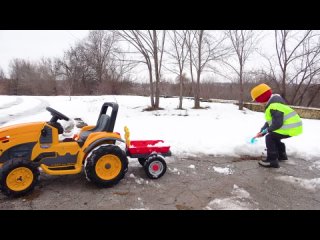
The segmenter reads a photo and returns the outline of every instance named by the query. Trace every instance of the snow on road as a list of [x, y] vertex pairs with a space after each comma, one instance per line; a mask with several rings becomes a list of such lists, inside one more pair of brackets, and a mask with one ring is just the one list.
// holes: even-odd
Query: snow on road
[[216, 172], [226, 175], [229, 175], [233, 173], [233, 170], [228, 167], [223, 167], [225, 168], [219, 167], [212, 167], [212, 169]]
[[241, 188], [234, 184], [233, 188], [231, 192], [232, 197], [222, 198], [218, 198], [214, 199], [208, 203], [208, 205], [203, 209], [208, 210], [213, 210], [211, 209], [220, 210], [243, 210], [258, 209], [255, 205], [257, 204], [256, 203], [252, 201], [250, 194], [250, 193], [245, 190], [246, 189]]
[[292, 184], [296, 186], [304, 188], [308, 190], [315, 191], [319, 189], [320, 189], [320, 178], [307, 179], [290, 176], [278, 176], [280, 177], [276, 177], [276, 179], [284, 181]]
[[317, 161], [315, 162], [310, 166], [309, 167], [310, 170], [316, 169], [320, 170], [320, 161]]

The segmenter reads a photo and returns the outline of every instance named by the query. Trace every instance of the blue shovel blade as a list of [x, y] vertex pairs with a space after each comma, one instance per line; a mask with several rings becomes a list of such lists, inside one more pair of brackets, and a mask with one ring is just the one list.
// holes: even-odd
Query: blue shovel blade
[[257, 141], [257, 139], [255, 138], [251, 138], [250, 142], [251, 144], [255, 144]]

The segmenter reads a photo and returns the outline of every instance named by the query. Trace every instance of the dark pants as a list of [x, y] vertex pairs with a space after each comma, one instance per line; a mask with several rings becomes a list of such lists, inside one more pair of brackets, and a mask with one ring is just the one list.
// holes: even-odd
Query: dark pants
[[280, 141], [282, 140], [281, 139], [289, 138], [291, 136], [285, 135], [280, 134], [273, 132], [267, 134], [265, 140], [266, 138], [267, 156], [267, 160], [270, 161], [274, 161], [280, 159], [278, 158], [282, 158], [286, 157], [286, 148], [284, 143]]

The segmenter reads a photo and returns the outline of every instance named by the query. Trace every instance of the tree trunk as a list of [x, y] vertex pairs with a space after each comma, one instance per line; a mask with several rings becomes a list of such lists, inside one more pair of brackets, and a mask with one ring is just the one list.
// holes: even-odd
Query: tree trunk
[[150, 88], [150, 96], [151, 104], [151, 108], [155, 108], [154, 95], [153, 81], [152, 72], [152, 68], [150, 62], [148, 65], [149, 74]]
[[200, 108], [200, 78], [202, 70], [202, 64], [201, 60], [202, 56], [202, 42], [203, 34], [204, 30], [200, 30], [199, 38], [198, 53], [198, 57], [197, 80], [196, 86], [195, 101], [195, 108], [198, 109]]
[[286, 65], [285, 65], [283, 70], [282, 77], [282, 87], [281, 94], [283, 98], [287, 101], [286, 98]]
[[316, 96], [317, 96], [320, 91], [320, 84], [312, 97], [311, 97], [307, 104], [307, 107], [311, 107], [310, 106], [314, 100]]
[[18, 89], [19, 79], [17, 78], [14, 84], [14, 95], [18, 95]]
[[195, 88], [194, 83], [195, 85], [193, 73], [192, 63], [192, 59], [191, 61], [192, 57], [191, 50], [189, 50], [190, 63], [190, 67], [191, 83], [191, 91], [193, 96], [195, 96]]
[[154, 54], [155, 76], [156, 80], [155, 85], [155, 108], [158, 109], [159, 107], [159, 94], [160, 96], [159, 86], [160, 78], [159, 73], [158, 58], [158, 54], [157, 39], [156, 30], [153, 30], [153, 49]]
[[240, 74], [239, 79], [240, 77], [239, 82], [240, 93], [239, 98], [239, 110], [243, 110], [243, 66], [240, 62]]
[[182, 109], [183, 93], [183, 83], [182, 72], [180, 69], [179, 81], [180, 79], [180, 90], [179, 105], [179, 109]]
[[196, 86], [194, 99], [195, 103], [194, 107], [195, 109], [199, 109], [200, 107], [200, 74], [201, 74], [199, 70], [197, 72], [197, 81]]

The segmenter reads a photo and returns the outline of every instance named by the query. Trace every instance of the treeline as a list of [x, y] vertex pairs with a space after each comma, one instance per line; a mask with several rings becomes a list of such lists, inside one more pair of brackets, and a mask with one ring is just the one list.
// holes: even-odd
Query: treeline
[[[257, 83], [265, 82], [272, 86], [274, 92], [281, 94], [289, 104], [296, 105], [319, 107], [320, 79], [320, 36], [318, 31], [305, 30], [301, 31], [282, 30], [270, 31], [274, 36], [275, 50], [273, 55], [258, 48], [258, 43], [261, 39], [261, 31], [242, 30], [218, 31], [192, 30], [142, 30], [116, 30], [110, 31], [97, 30], [89, 32], [88, 36], [65, 51], [62, 58], [44, 58], [36, 62], [32, 62], [24, 59], [12, 59], [9, 68], [9, 73], [6, 77], [0, 67], [0, 94], [7, 95], [46, 95], [50, 96], [63, 95], [81, 95], [126, 94], [150, 96], [150, 109], [161, 109], [160, 96], [165, 95], [179, 96], [178, 108], [183, 108], [183, 97], [194, 97], [194, 108], [201, 108], [200, 103], [201, 98], [214, 98], [238, 100], [240, 110], [244, 101], [250, 101], [250, 89]], [[263, 69], [248, 70], [248, 58], [258, 51], [261, 60], [266, 63]], [[142, 83], [132, 76], [137, 66], [147, 69], [148, 83]], [[176, 79], [167, 79], [166, 73], [176, 74]], [[205, 76], [208, 72], [212, 73], [211, 77]]]
[[[206, 80], [201, 83], [200, 92], [201, 90], [201, 99], [207, 100], [212, 99], [237, 100], [240, 94], [240, 90], [237, 83], [231, 82], [215, 82], [208, 80]], [[276, 84], [271, 77], [266, 76], [260, 72], [252, 73], [257, 76], [255, 77], [246, 78], [244, 83], [243, 88], [245, 92], [243, 100], [245, 102], [251, 102], [250, 90], [258, 84], [262, 83], [266, 83], [273, 89], [273, 93], [277, 94], [281, 94]], [[303, 106], [320, 108], [320, 103], [319, 84], [300, 86], [299, 88], [304, 90], [302, 95], [298, 98], [296, 103], [293, 105], [299, 106]], [[179, 82], [173, 83], [165, 81], [161, 83], [161, 91], [163, 96], [179, 96]], [[192, 85], [191, 81], [187, 81], [184, 83], [183, 92], [185, 97], [193, 97], [192, 90]], [[287, 85], [287, 96], [290, 100], [296, 93], [299, 87], [299, 85]], [[291, 104], [288, 100], [287, 104]]]
[[[15, 93], [14, 90], [10, 84], [11, 80], [5, 78], [3, 74], [0, 78], [0, 95], [42, 95], [49, 96], [68, 95], [68, 92], [65, 86], [67, 84], [65, 80], [47, 81], [49, 79], [44, 79], [38, 78], [38, 86], [34, 85], [30, 88], [30, 82], [35, 83], [34, 78], [30, 81], [26, 81], [26, 88], [24, 88], [22, 84], [18, 94]], [[237, 84], [230, 82], [213, 82], [208, 80], [201, 83], [201, 98], [206, 100], [209, 99], [215, 99], [236, 100], [240, 94], [240, 90]], [[108, 88], [100, 90], [100, 94], [125, 95], [129, 95], [150, 96], [149, 87], [149, 83], [137, 83], [127, 79], [114, 85], [115, 92], [113, 92]], [[299, 99], [299, 106], [320, 107], [320, 95], [318, 94], [317, 85], [305, 92], [305, 97]], [[180, 85], [178, 81], [174, 82], [165, 80], [161, 82], [160, 87], [161, 96], [167, 97], [172, 96], [178, 97], [180, 92]], [[250, 90], [257, 84], [262, 83], [266, 83], [276, 90], [276, 84], [270, 79], [264, 79], [262, 78], [258, 81], [254, 79], [246, 80], [243, 88], [247, 90], [244, 96], [244, 101], [251, 101]], [[185, 79], [183, 86], [183, 97], [193, 97], [192, 88], [192, 84], [190, 79]], [[88, 94], [86, 90], [79, 87], [75, 87], [73, 95], [94, 95], [92, 94]], [[289, 86], [288, 95], [292, 96], [295, 92], [298, 86]], [[274, 90], [276, 94], [281, 92]]]

